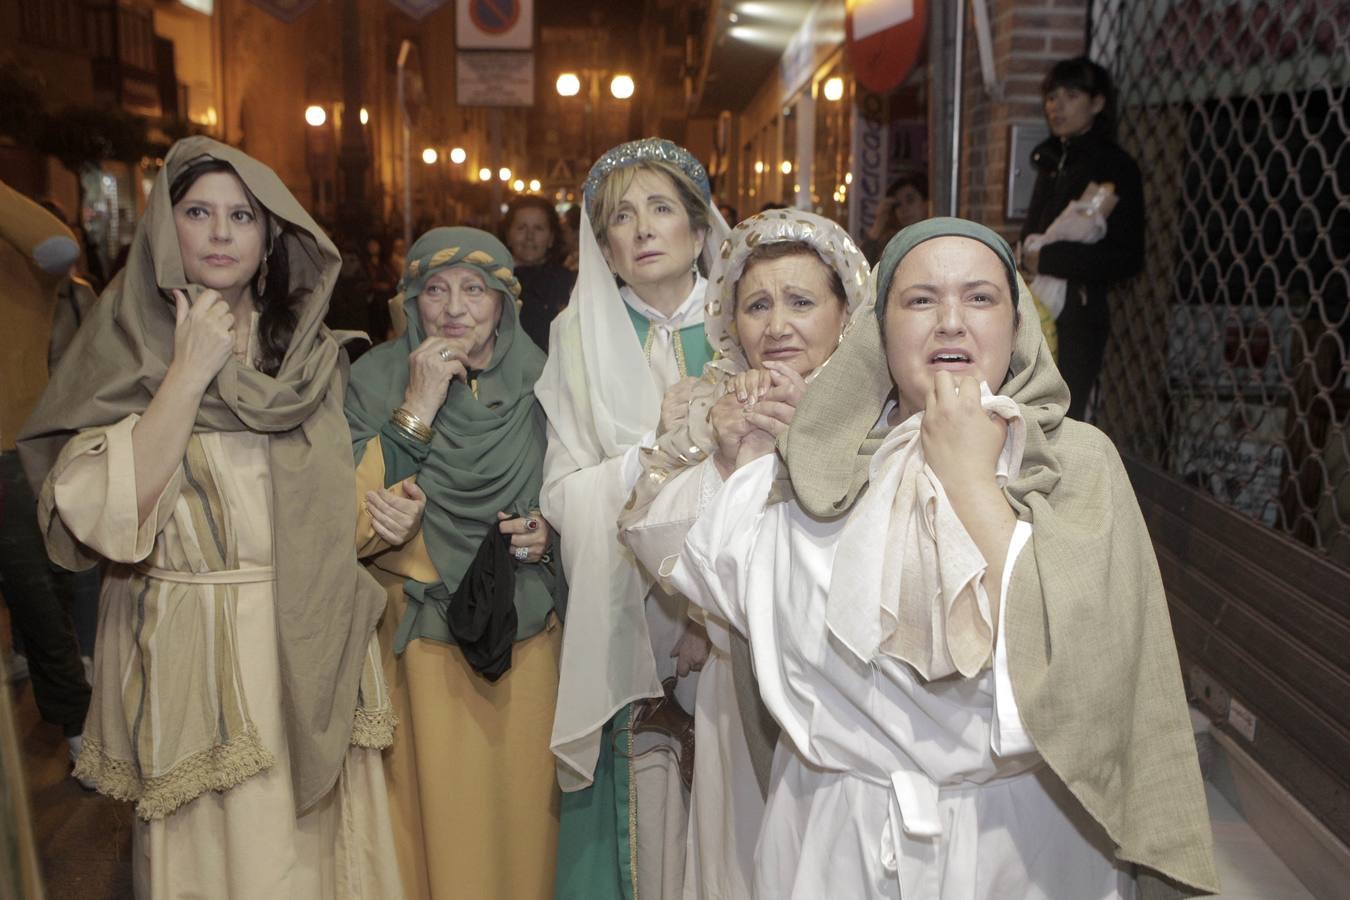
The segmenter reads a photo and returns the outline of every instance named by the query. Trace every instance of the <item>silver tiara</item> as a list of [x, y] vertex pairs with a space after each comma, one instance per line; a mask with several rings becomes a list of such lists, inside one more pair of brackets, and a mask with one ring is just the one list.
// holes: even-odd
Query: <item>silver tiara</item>
[[583, 186], [583, 191], [586, 204], [589, 210], [595, 193], [602, 181], [615, 170], [646, 161], [661, 161], [677, 166], [697, 185], [705, 201], [711, 201], [710, 183], [704, 166], [687, 150], [666, 139], [650, 137], [618, 145], [607, 152], [593, 165]]

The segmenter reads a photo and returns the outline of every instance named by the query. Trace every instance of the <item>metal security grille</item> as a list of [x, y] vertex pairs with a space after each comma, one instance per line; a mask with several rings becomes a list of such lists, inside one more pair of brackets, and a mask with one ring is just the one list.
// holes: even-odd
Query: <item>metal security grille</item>
[[1160, 467], [1244, 514], [1350, 569], [1350, 270], [1350, 5], [1340, 0], [1118, 0], [1093, 5], [1090, 55], [1110, 70], [1119, 90], [1119, 142], [1137, 159], [1144, 178], [1148, 237], [1146, 270], [1112, 297], [1112, 337], [1096, 400], [1096, 420], [1126, 452]]

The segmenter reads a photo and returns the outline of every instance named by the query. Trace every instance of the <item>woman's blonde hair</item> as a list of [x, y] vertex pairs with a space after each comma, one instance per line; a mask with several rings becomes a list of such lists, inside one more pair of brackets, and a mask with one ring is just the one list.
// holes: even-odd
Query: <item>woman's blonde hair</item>
[[710, 225], [710, 215], [708, 203], [703, 197], [700, 189], [690, 177], [678, 166], [659, 160], [646, 160], [614, 170], [608, 175], [596, 190], [589, 209], [591, 223], [597, 242], [604, 246], [609, 220], [641, 169], [667, 176], [674, 183], [679, 200], [688, 215], [691, 229], [707, 231]]

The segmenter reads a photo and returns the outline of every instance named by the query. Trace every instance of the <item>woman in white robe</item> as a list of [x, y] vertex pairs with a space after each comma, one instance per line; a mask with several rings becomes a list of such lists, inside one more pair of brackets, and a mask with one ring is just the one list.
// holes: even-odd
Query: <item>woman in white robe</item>
[[[1098, 431], [1063, 420], [1066, 393], [1041, 338], [1021, 321], [1036, 322], [1027, 293], [1019, 289], [1007, 242], [974, 223], [938, 219], [908, 229], [891, 242], [877, 274], [880, 327], [854, 330], [799, 409], [766, 409], [740, 443], [737, 469], [690, 532], [670, 580], [692, 600], [747, 633], [763, 700], [783, 728], [756, 856], [755, 895], [768, 898], [1108, 898], [1133, 896], [1138, 863], [1142, 896], [1181, 896], [1214, 890], [1215, 881], [1204, 802], [1157, 570], [1122, 467]], [[770, 502], [779, 463], [772, 447], [790, 424], [785, 450], [795, 499]], [[811, 444], [831, 445], [834, 455], [811, 457]], [[872, 456], [853, 465], [859, 447]], [[880, 407], [892, 384], [896, 399]]]
[[[777, 209], [748, 218], [733, 228], [712, 271], [704, 321], [707, 338], [718, 356], [692, 386], [678, 385], [666, 394], [665, 405], [673, 408], [652, 452], [642, 454], [643, 474], [620, 519], [624, 540], [650, 572], [658, 573], [678, 555], [688, 528], [735, 463], [719, 454], [712, 419], [745, 422], [741, 412], [791, 372], [808, 382], [838, 346], [849, 317], [867, 298], [868, 264], [842, 227], [811, 212]], [[754, 847], [762, 816], [777, 728], [757, 697], [745, 639], [718, 616], [699, 615], [712, 644], [699, 678], [695, 712], [696, 748], [684, 887], [685, 900], [733, 900], [750, 897]]]

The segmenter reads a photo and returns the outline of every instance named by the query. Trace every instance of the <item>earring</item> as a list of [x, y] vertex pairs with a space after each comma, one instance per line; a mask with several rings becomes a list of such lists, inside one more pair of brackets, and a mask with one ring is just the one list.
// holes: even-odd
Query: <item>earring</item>
[[265, 255], [260, 265], [255, 285], [255, 294], [260, 300], [265, 292], [268, 269], [267, 258]]

